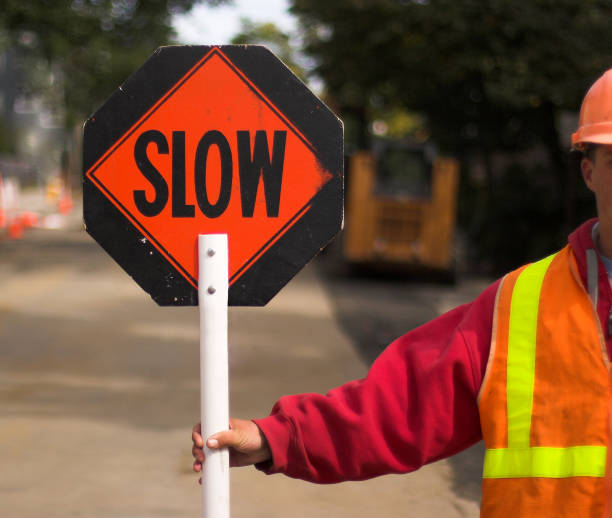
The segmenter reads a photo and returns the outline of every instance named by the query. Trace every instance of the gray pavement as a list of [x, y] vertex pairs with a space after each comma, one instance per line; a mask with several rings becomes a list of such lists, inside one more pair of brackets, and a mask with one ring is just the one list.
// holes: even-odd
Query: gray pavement
[[[66, 230], [31, 230], [22, 241], [0, 241], [0, 483], [0, 518], [74, 518], [201, 517], [200, 491], [191, 468], [190, 430], [199, 413], [198, 352], [198, 308], [160, 308], [82, 231], [72, 223]], [[401, 330], [471, 297], [485, 285], [480, 282], [460, 283], [457, 290], [450, 286], [410, 285], [330, 278], [316, 264], [308, 266], [265, 308], [231, 308], [230, 313], [230, 369], [231, 415], [246, 418], [266, 415], [277, 398], [287, 393], [321, 392], [366, 373], [371, 354], [354, 337], [373, 335], [381, 343], [389, 337], [376, 328]], [[251, 468], [232, 469], [232, 517], [461, 517], [478, 515], [478, 477], [481, 449], [474, 448], [450, 461], [438, 462], [410, 475], [383, 477], [365, 482], [318, 486], [276, 475], [266, 476]], [[378, 302], [367, 311], [373, 296]]]

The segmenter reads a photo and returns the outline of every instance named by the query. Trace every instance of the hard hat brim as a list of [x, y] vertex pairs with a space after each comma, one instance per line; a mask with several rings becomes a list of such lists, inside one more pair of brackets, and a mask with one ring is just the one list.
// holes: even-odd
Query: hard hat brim
[[581, 127], [581, 128], [572, 135], [571, 139], [573, 148], [580, 149], [585, 143], [602, 144], [608, 144], [612, 145], [612, 123], [599, 123]]

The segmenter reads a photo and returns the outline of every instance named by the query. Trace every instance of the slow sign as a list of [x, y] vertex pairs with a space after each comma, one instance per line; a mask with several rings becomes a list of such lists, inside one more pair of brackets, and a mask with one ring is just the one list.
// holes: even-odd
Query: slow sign
[[229, 305], [264, 305], [340, 230], [342, 219], [343, 160], [341, 122], [271, 53], [261, 46], [193, 46], [160, 48], [107, 101], [84, 125], [84, 217], [87, 231], [160, 305], [198, 305], [198, 274], [197, 235], [227, 233], [229, 252]]

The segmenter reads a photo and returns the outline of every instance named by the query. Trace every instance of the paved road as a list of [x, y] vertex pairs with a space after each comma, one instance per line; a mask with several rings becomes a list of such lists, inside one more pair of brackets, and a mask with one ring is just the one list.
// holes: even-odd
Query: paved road
[[[1, 518], [132, 517], [193, 517], [201, 515], [200, 494], [191, 469], [189, 431], [199, 412], [198, 351], [198, 308], [158, 308], [84, 232], [71, 227], [66, 230], [32, 230], [22, 242], [0, 241], [0, 464], [0, 514]], [[329, 277], [317, 264], [309, 266], [265, 308], [233, 308], [230, 312], [231, 414], [240, 417], [265, 416], [274, 400], [283, 394], [310, 391], [323, 392], [347, 380], [364, 375], [371, 357], [393, 336], [480, 292], [484, 282], [463, 282], [458, 287], [396, 283], [379, 280]], [[408, 476], [391, 476], [360, 483], [318, 486], [277, 476], [268, 477], [249, 468], [232, 470], [232, 517], [458, 517], [478, 515], [480, 448], [475, 448], [449, 461], [439, 462]]]

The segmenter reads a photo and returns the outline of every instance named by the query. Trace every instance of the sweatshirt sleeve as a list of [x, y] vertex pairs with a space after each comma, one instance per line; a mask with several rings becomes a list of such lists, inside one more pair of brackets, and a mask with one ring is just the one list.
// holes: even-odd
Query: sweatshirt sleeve
[[291, 477], [319, 483], [331, 483], [349, 480], [362, 480], [385, 474], [411, 472], [428, 463], [454, 454], [481, 440], [481, 434], [477, 403], [477, 396], [486, 367], [490, 345], [494, 301], [499, 281], [488, 287], [474, 302], [460, 306], [399, 338], [389, 345], [373, 364], [366, 378], [349, 382], [324, 395], [312, 393], [282, 397], [275, 405], [269, 417], [255, 420], [269, 443], [273, 459], [267, 465], [258, 467], [268, 473], [283, 473]]

